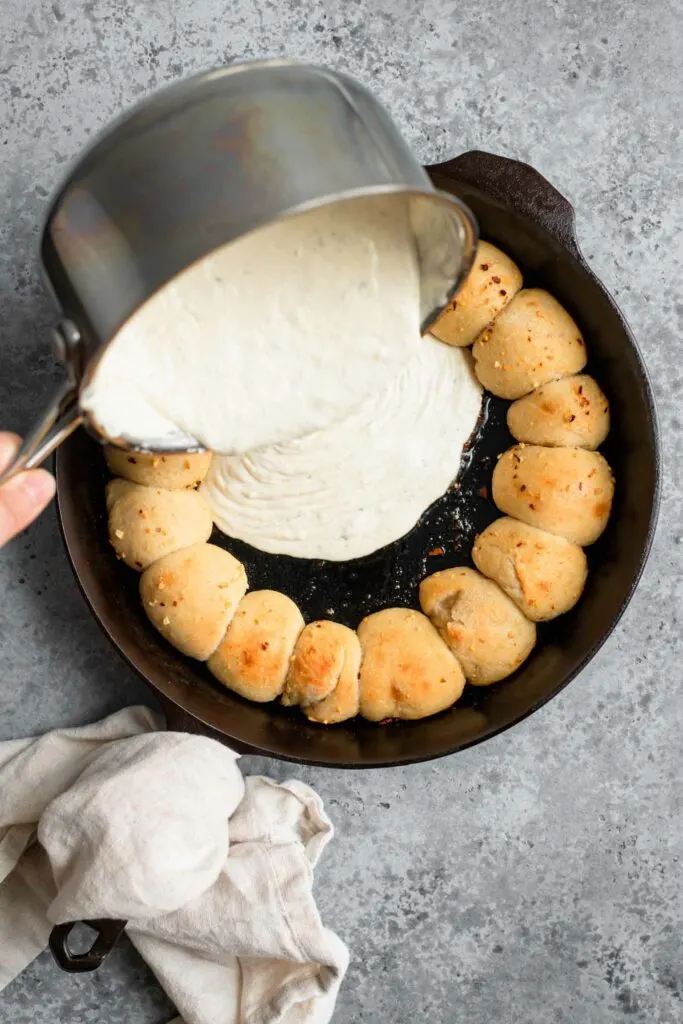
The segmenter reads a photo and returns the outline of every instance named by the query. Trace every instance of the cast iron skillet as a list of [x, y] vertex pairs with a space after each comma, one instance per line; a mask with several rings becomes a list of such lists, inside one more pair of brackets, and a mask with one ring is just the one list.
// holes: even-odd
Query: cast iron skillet
[[[633, 592], [647, 556], [655, 524], [659, 493], [660, 458], [657, 426], [650, 383], [635, 342], [619, 310], [583, 260], [575, 237], [573, 207], [530, 166], [477, 151], [428, 169], [436, 186], [453, 192], [469, 205], [479, 222], [481, 235], [509, 252], [521, 266], [526, 282], [546, 287], [570, 310], [586, 336], [591, 371], [609, 396], [614, 424], [604, 451], [616, 474], [617, 492], [611, 521], [603, 538], [588, 551], [591, 570], [585, 594], [574, 611], [539, 630], [538, 648], [514, 676], [490, 688], [469, 689], [456, 707], [428, 720], [379, 726], [358, 720], [330, 728], [309, 723], [298, 711], [247, 702], [216, 684], [203, 665], [185, 658], [165, 643], [144, 617], [137, 593], [138, 577], [117, 562], [107, 540], [104, 489], [106, 473], [100, 447], [81, 430], [58, 450], [57, 461], [59, 513], [67, 550], [86, 600], [112, 642], [155, 692], [167, 714], [168, 728], [209, 734], [237, 749], [315, 765], [356, 768], [406, 764], [454, 753], [514, 725], [554, 696], [585, 666], [615, 626]], [[354, 627], [368, 613], [392, 605], [417, 606], [417, 586], [425, 574], [454, 565], [469, 564], [473, 537], [499, 514], [486, 494], [495, 457], [513, 442], [505, 426], [506, 402], [488, 398], [485, 423], [458, 484], [426, 513], [411, 535], [366, 558], [339, 564], [268, 555], [216, 534], [213, 541], [224, 545], [245, 563], [251, 587], [281, 589], [298, 603], [306, 619], [328, 616]]]
[[[185, 658], [164, 643], [146, 620], [139, 603], [136, 575], [119, 565], [108, 545], [104, 496], [106, 476], [100, 447], [81, 430], [57, 451], [58, 507], [64, 539], [77, 578], [91, 610], [113, 643], [155, 692], [167, 714], [168, 728], [210, 735], [243, 752], [254, 752], [315, 765], [361, 768], [417, 762], [462, 750], [516, 724], [559, 692], [590, 660], [616, 625], [638, 583], [652, 540], [659, 502], [660, 457], [658, 430], [650, 383], [633, 336], [615, 304], [583, 260], [575, 235], [573, 207], [529, 165], [480, 152], [471, 152], [428, 170], [437, 187], [452, 191], [469, 205], [479, 222], [481, 236], [509, 252], [523, 268], [525, 283], [545, 286], [568, 308], [586, 335], [591, 371], [609, 396], [613, 427], [604, 451], [616, 475], [617, 489], [611, 521], [601, 540], [588, 550], [591, 572], [584, 596], [572, 613], [540, 628], [537, 648], [516, 675], [488, 689], [469, 689], [456, 707], [428, 720], [379, 727], [359, 720], [329, 728], [308, 723], [299, 712], [249, 703], [215, 685], [204, 666]], [[364, 615], [392, 604], [417, 606], [417, 586], [425, 574], [453, 565], [469, 564], [473, 537], [498, 514], [487, 494], [495, 456], [513, 442], [505, 427], [506, 402], [488, 398], [483, 426], [456, 488], [437, 501], [409, 536], [367, 558], [342, 565], [270, 556], [216, 534], [213, 540], [230, 548], [246, 565], [251, 586], [279, 588], [298, 602], [306, 618], [331, 616], [354, 627]], [[92, 921], [97, 938], [88, 953], [74, 954], [67, 943], [73, 924], [57, 925], [49, 938], [53, 954], [62, 968], [71, 972], [93, 971], [103, 962], [126, 925], [121, 921]]]

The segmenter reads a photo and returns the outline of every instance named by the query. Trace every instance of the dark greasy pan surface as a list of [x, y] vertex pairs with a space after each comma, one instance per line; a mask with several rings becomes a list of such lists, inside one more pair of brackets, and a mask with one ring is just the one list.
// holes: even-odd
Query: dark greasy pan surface
[[[480, 153], [471, 153], [429, 170], [437, 187], [452, 191], [470, 206], [478, 220], [482, 237], [500, 246], [520, 264], [526, 284], [548, 288], [575, 318], [587, 339], [590, 371], [609, 396], [613, 428], [603, 451], [616, 473], [617, 489], [612, 517], [604, 537], [588, 551], [591, 572], [584, 596], [572, 613], [539, 628], [538, 647], [517, 674], [491, 688], [467, 690], [456, 707], [429, 720], [378, 727], [358, 720], [331, 728], [309, 724], [299, 712], [246, 702], [216, 684], [204, 666], [181, 656], [163, 641], [147, 621], [137, 595], [138, 576], [117, 562], [107, 540], [104, 489], [106, 474], [100, 448], [81, 430], [60, 449], [57, 462], [60, 518], [68, 550], [85, 597], [107, 634], [162, 700], [172, 727], [223, 735], [231, 745], [302, 762], [355, 767], [405, 763], [443, 755], [476, 743], [516, 723], [557, 693], [587, 662], [617, 623], [642, 570], [654, 528], [659, 486], [659, 450], [651, 391], [636, 346], [618, 310], [582, 260], [573, 233], [573, 209], [541, 176], [525, 165]], [[469, 564], [473, 537], [498, 515], [488, 495], [495, 457], [513, 442], [504, 424], [507, 403], [487, 396], [483, 423], [456, 486], [430, 508], [410, 535], [369, 557], [346, 563], [326, 563], [265, 554], [215, 532], [213, 539], [245, 562], [251, 589], [280, 589], [297, 602], [307, 620], [328, 616], [353, 627], [368, 613], [393, 605], [417, 606], [417, 585], [426, 574], [454, 565]]]

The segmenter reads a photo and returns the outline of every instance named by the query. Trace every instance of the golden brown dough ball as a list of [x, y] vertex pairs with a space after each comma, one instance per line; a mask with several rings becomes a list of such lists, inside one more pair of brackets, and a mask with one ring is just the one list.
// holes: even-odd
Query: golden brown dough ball
[[600, 453], [578, 448], [551, 448], [521, 444], [509, 449], [499, 460], [493, 473], [492, 490], [494, 502], [502, 512], [547, 532], [560, 535], [581, 546], [591, 545], [604, 531], [609, 517], [615, 484], [609, 466]]
[[229, 689], [250, 700], [257, 702], [273, 701], [282, 692], [296, 642], [304, 626], [304, 620], [296, 604], [284, 594], [270, 590], [249, 592], [241, 601], [222, 641], [208, 661], [208, 668], [217, 679]]
[[115, 502], [135, 488], [137, 485], [127, 480], [116, 477], [108, 481], [105, 490], [107, 511], [110, 512]]
[[247, 588], [247, 580], [244, 566], [226, 550], [210, 544], [200, 543], [164, 556], [146, 569], [140, 578], [140, 592], [145, 612], [152, 623], [170, 643], [183, 653], [200, 661], [206, 661], [219, 645]]
[[494, 322], [476, 341], [473, 348], [476, 375], [483, 386], [497, 396], [508, 399], [517, 399], [547, 382], [579, 372], [586, 364], [586, 347], [577, 325], [564, 308], [546, 291], [539, 289], [524, 289], [519, 291]]
[[547, 383], [514, 403], [508, 408], [507, 421], [509, 430], [518, 441], [547, 446], [569, 447], [576, 446], [596, 450], [607, 437], [610, 425], [609, 404], [604, 394], [594, 379], [588, 375], [580, 374]]
[[298, 639], [290, 666], [282, 701], [285, 705], [301, 704], [308, 719], [324, 724], [331, 724], [343, 721], [357, 714], [359, 707], [359, 673], [361, 657], [361, 649], [357, 634], [346, 626], [327, 620], [320, 620], [307, 625]]
[[470, 346], [483, 330], [489, 326], [522, 286], [522, 276], [518, 267], [506, 254], [488, 242], [479, 241], [472, 269], [457, 295], [441, 315], [435, 324], [429, 328], [431, 334], [439, 340], [458, 347]]
[[451, 706], [461, 696], [465, 681], [461, 667], [429, 620], [419, 612], [404, 608], [389, 608], [366, 617], [357, 628], [362, 651], [360, 675], [360, 714], [373, 722], [388, 719], [418, 719], [435, 714]]
[[314, 703], [328, 696], [336, 686], [344, 661], [344, 631], [346, 627], [328, 620], [319, 620], [306, 625], [299, 637], [294, 651], [281, 702], [287, 706]]
[[472, 553], [473, 560], [479, 571], [497, 584], [531, 621], [550, 620], [570, 610], [577, 602], [583, 590], [587, 576], [587, 561], [583, 549], [562, 537], [545, 532], [527, 524], [506, 517], [497, 520], [476, 537]]
[[212, 452], [163, 454], [154, 453], [131, 452], [113, 446], [105, 446], [106, 462], [112, 474], [143, 485], [173, 490], [197, 487], [207, 474], [212, 458]]
[[109, 539], [118, 557], [132, 568], [142, 571], [159, 558], [176, 550], [208, 540], [213, 528], [211, 511], [203, 497], [194, 490], [166, 490], [134, 484], [117, 478], [107, 484], [107, 496]]
[[423, 580], [420, 586], [420, 604], [461, 664], [468, 682], [476, 686], [489, 685], [506, 677], [516, 670], [526, 659], [535, 645], [537, 629], [497, 585], [474, 570], [465, 566], [441, 571]]
[[309, 720], [326, 725], [336, 724], [348, 720], [358, 714], [360, 703], [360, 681], [361, 647], [357, 634], [350, 630], [346, 642], [346, 651], [344, 661], [337, 684], [329, 696], [318, 702], [304, 706], [303, 710]]

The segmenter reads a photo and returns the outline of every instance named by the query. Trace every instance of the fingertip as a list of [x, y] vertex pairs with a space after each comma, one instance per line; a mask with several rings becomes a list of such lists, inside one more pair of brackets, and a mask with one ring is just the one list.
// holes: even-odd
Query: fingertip
[[41, 511], [54, 496], [56, 489], [56, 485], [55, 478], [47, 471], [43, 469], [35, 469], [23, 474], [23, 486], [27, 491], [31, 500], [36, 508], [37, 512]]
[[0, 546], [26, 528], [44, 509], [55, 494], [56, 484], [50, 473], [41, 469], [22, 472], [0, 487]]
[[11, 432], [0, 432], [0, 471], [7, 468], [21, 445], [21, 438], [17, 435]]

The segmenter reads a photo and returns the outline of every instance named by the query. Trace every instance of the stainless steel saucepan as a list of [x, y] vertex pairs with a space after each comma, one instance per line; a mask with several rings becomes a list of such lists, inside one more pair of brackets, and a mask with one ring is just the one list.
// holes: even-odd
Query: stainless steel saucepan
[[205, 73], [167, 88], [140, 105], [103, 134], [77, 163], [53, 203], [42, 236], [42, 260], [47, 279], [63, 314], [54, 334], [57, 355], [66, 365], [69, 375], [1, 479], [39, 464], [81, 423], [99, 439], [132, 449], [170, 451], [199, 449], [197, 440], [181, 432], [170, 438], [105, 437], [100, 427], [80, 408], [79, 395], [88, 384], [103, 353], [126, 320], [169, 280], [210, 252], [270, 222], [329, 203], [376, 194], [400, 193], [408, 196], [420, 267], [422, 325], [426, 329], [453, 295], [471, 266], [477, 239], [476, 223], [468, 208], [451, 194], [436, 190], [382, 106], [364, 87], [344, 74], [292, 61], [274, 60], [232, 66]]

